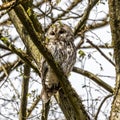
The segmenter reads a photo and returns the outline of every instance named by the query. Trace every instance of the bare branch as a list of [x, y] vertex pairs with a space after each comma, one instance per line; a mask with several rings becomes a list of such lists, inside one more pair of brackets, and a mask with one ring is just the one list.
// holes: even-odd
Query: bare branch
[[52, 23], [54, 23], [61, 18], [71, 11], [76, 5], [82, 1], [83, 0], [74, 0], [71, 4], [64, 12], [60, 14], [55, 18], [52, 20]]
[[10, 51], [10, 49], [2, 44], [0, 44], [0, 49], [2, 49]]
[[[97, 45], [98, 48], [107, 49], [113, 49], [113, 46], [111, 45]], [[94, 47], [90, 45], [91, 46], [81, 46], [80, 49], [94, 49]]]
[[75, 67], [73, 68], [73, 72], [75, 72], [83, 75], [89, 78], [102, 87], [111, 93], [115, 92], [114, 91], [114, 89], [109, 85], [102, 80], [92, 73], [82, 69]]
[[74, 35], [75, 35], [85, 27], [86, 21], [87, 21], [91, 10], [96, 4], [99, 0], [96, 0], [92, 1], [89, 3], [87, 8], [86, 8], [82, 17], [78, 23], [74, 30]]
[[2, 41], [9, 49], [10, 50], [14, 53], [15, 53], [26, 63], [31, 67], [39, 74], [39, 71], [36, 67], [31, 61], [31, 59], [29, 55], [28, 55], [20, 49], [16, 49], [14, 45], [12, 45], [7, 39], [6, 41], [2, 40]]
[[32, 105], [27, 111], [27, 119], [29, 117], [34, 109], [41, 99], [41, 95], [37, 96], [37, 97], [35, 101]]
[[107, 95], [102, 101], [99, 107], [95, 116], [95, 120], [97, 120], [100, 110], [102, 107], [105, 101], [109, 98], [113, 96], [113, 94], [109, 94], [111, 95]]
[[1, 5], [0, 6], [0, 11], [3, 10], [5, 10], [11, 7], [15, 4], [16, 0], [12, 0], [12, 1], [4, 3]]
[[21, 96], [21, 102], [20, 109], [19, 120], [26, 120], [26, 119], [27, 114], [26, 116], [27, 111], [26, 113], [27, 109], [27, 99], [28, 95], [27, 97], [28, 93], [29, 80], [30, 76], [30, 68], [26, 63], [24, 66], [24, 72], [22, 85]]
[[[8, 76], [16, 67], [15, 66], [18, 62], [18, 60], [17, 60], [12, 63], [8, 62], [4, 64], [3, 63], [0, 67], [0, 73], [4, 73], [0, 76], [0, 82], [3, 81], [7, 74]], [[5, 72], [6, 72], [6, 73], [5, 74]]]
[[88, 39], [87, 38], [87, 42], [90, 44], [99, 51], [101, 55], [105, 58], [114, 66], [115, 66], [115, 63], [102, 52], [99, 48]]
[[106, 19], [106, 18], [101, 21], [103, 22], [98, 23], [90, 24], [92, 25], [88, 25], [83, 29], [79, 31], [81, 32], [78, 32], [78, 35], [81, 35], [90, 30], [94, 30], [105, 26], [109, 24], [109, 23]]

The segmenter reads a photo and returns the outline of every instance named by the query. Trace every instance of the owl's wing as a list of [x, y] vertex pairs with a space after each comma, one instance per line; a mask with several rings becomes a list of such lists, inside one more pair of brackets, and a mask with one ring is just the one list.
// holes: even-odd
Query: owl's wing
[[59, 83], [57, 78], [50, 66], [48, 65], [47, 61], [43, 58], [41, 61], [41, 76], [42, 86], [41, 97], [43, 102], [46, 103], [50, 100], [51, 96], [55, 94], [59, 88]]
[[48, 69], [47, 63], [45, 59], [43, 57], [41, 61], [40, 71], [41, 75], [42, 89], [41, 94], [41, 98], [44, 103], [47, 103], [49, 100], [50, 99], [47, 93], [46, 88], [45, 82], [46, 78], [46, 76]]
[[40, 67], [41, 71], [40, 69], [41, 75], [41, 79], [43, 87], [45, 84], [46, 75], [48, 71], [48, 66], [46, 60], [43, 58], [42, 57], [41, 64], [41, 69]]

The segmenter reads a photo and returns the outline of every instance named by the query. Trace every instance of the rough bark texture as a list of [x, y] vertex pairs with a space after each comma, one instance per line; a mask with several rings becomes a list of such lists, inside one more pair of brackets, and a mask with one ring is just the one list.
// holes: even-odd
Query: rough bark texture
[[[51, 57], [52, 57], [49, 52], [49, 51], [46, 50], [40, 41], [43, 37], [39, 33], [35, 27], [35, 24], [36, 22], [31, 21], [30, 17], [29, 17], [25, 11], [24, 7], [22, 5], [18, 5], [15, 9], [15, 11], [13, 10], [9, 12], [10, 17], [18, 32], [20, 36], [29, 50], [30, 50], [31, 54], [39, 67], [40, 57], [41, 56], [40, 52], [42, 53], [50, 65], [53, 69], [60, 80], [60, 85], [61, 83], [62, 88], [56, 96], [56, 98], [63, 112], [66, 117], [67, 120], [88, 120], [90, 119], [82, 104], [82, 102], [78, 95], [77, 94], [71, 86], [69, 82], [65, 76], [64, 76], [62, 71], [61, 70], [59, 65], [56, 65], [54, 61]], [[18, 17], [16, 15], [17, 13]]]
[[74, 102], [73, 105], [71, 103], [67, 96], [63, 91], [62, 88], [55, 96], [55, 97], [57, 101], [57, 102], [61, 108], [67, 120], [90, 120], [90, 119], [86, 113], [85, 109], [80, 98], [78, 97], [80, 96], [76, 96], [76, 92], [72, 89], [70, 89], [72, 90], [67, 93], [69, 94], [74, 98], [72, 98]]
[[[41, 55], [37, 48], [34, 44], [30, 37], [30, 36], [27, 32], [27, 31], [24, 26], [19, 19], [14, 11], [15, 10], [11, 10], [9, 13], [10, 18], [13, 22], [14, 25], [22, 40], [28, 50], [31, 55], [31, 56], [30, 55], [28, 59], [31, 59], [31, 57], [35, 58], [37, 59], [33, 59], [36, 61], [34, 62], [40, 61], [41, 57]], [[32, 52], [33, 51], [35, 52]]]
[[115, 88], [114, 99], [112, 104], [112, 108], [110, 118], [110, 120], [120, 120], [120, 1], [118, 0], [109, 0], [109, 7], [110, 23], [112, 35], [112, 42], [114, 46], [114, 55], [116, 66], [116, 83]]
[[19, 120], [26, 120], [26, 119], [27, 113], [26, 115], [27, 111], [27, 102], [28, 88], [29, 84], [30, 72], [30, 67], [29, 66], [25, 64], [24, 67], [24, 72], [22, 85], [21, 96], [21, 103], [20, 107]]

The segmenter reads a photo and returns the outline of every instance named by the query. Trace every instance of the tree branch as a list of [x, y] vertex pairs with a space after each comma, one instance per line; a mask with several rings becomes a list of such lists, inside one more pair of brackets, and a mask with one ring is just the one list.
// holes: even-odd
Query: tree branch
[[115, 66], [115, 63], [102, 52], [99, 48], [88, 39], [87, 38], [87, 42], [99, 51], [101, 55], [105, 58], [114, 66]]
[[101, 21], [103, 22], [91, 24], [86, 26], [84, 29], [80, 30], [81, 31], [76, 34], [79, 35], [80, 35], [80, 36], [84, 34], [86, 32], [90, 30], [95, 30], [99, 28], [103, 27], [109, 24], [109, 21], [107, 21], [108, 15], [106, 18]]
[[114, 91], [114, 89], [109, 85], [102, 80], [92, 73], [82, 69], [75, 67], [73, 68], [73, 72], [75, 72], [83, 75], [89, 78], [99, 85], [103, 88], [110, 92], [111, 93], [115, 92]]
[[14, 45], [13, 45], [7, 40], [2, 40], [2, 42], [6, 45], [8, 49], [14, 53], [15, 53], [26, 63], [32, 68], [37, 72], [35, 73], [38, 73], [39, 75], [39, 70], [37, 68], [31, 61], [31, 59], [28, 54], [24, 53], [21, 49], [16, 49]]
[[15, 4], [16, 0], [12, 0], [12, 1], [4, 3], [1, 5], [0, 6], [0, 12], [1, 10], [5, 10], [9, 8], [10, 8]]
[[69, 7], [62, 13], [57, 16], [57, 17], [52, 20], [52, 23], [54, 23], [61, 18], [71, 11], [76, 5], [82, 1], [83, 0], [73, 0], [73, 1]]
[[[97, 45], [98, 48], [107, 49], [113, 49], [113, 45]], [[80, 49], [93, 49], [95, 48], [91, 45], [89, 46], [81, 46]]]
[[27, 99], [28, 95], [27, 97], [28, 93], [29, 80], [30, 76], [30, 68], [26, 63], [24, 66], [24, 72], [22, 85], [21, 96], [21, 102], [20, 109], [19, 120], [26, 120], [27, 116], [26, 114], [27, 112]]
[[39, 97], [38, 95], [36, 99], [30, 108], [28, 108], [27, 113], [27, 119], [29, 117], [34, 109], [41, 99], [41, 95], [39, 95]]
[[78, 32], [82, 30], [85, 26], [86, 22], [87, 21], [91, 10], [96, 4], [99, 0], [92, 0], [94, 1], [90, 0], [89, 4], [88, 2], [88, 7], [86, 8], [82, 17], [78, 23], [74, 30], [74, 35], [77, 35]]
[[113, 94], [110, 94], [106, 96], [102, 101], [99, 107], [95, 116], [95, 120], [97, 120], [100, 110], [102, 107], [105, 101], [109, 98], [113, 96]]

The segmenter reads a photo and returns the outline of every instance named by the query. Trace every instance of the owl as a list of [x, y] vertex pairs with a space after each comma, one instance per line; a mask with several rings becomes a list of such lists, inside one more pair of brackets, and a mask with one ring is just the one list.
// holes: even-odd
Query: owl
[[[45, 44], [46, 48], [47, 48], [54, 58], [54, 59], [61, 67], [65, 75], [68, 76], [72, 69], [75, 63], [76, 59], [76, 50], [75, 46], [73, 42], [74, 42], [74, 37], [72, 29], [67, 25], [65, 24], [59, 23], [55, 23], [57, 24], [53, 24], [49, 29], [46, 35], [46, 40]], [[49, 65], [45, 59], [46, 58], [42, 57], [41, 64], [41, 76], [43, 89], [42, 90], [42, 96], [41, 94], [42, 101], [46, 103], [51, 97], [53, 95], [59, 90], [60, 86], [59, 81], [53, 70]]]

